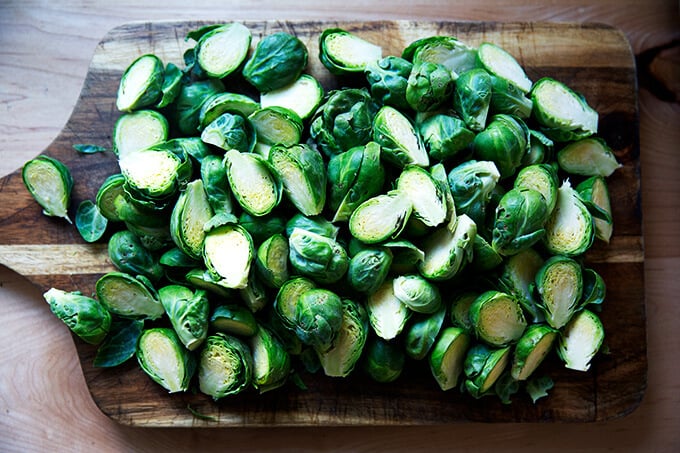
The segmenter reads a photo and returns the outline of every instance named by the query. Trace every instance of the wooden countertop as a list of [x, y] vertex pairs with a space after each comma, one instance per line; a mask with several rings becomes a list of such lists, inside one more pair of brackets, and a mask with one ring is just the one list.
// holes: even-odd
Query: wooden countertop
[[70, 1], [52, 2], [0, 2], [0, 177], [20, 167], [25, 161], [41, 152], [63, 128], [77, 99], [95, 46], [109, 29], [132, 20], [187, 19], [391, 19], [603, 22], [621, 28], [638, 58], [643, 223], [645, 240], [645, 272], [648, 348], [648, 390], [639, 408], [627, 417], [602, 424], [468, 424], [404, 428], [304, 428], [199, 430], [131, 428], [117, 425], [100, 412], [89, 395], [70, 334], [46, 307], [38, 290], [17, 274], [0, 265], [0, 337], [4, 346], [0, 382], [0, 451], [48, 451], [267, 450], [414, 450], [535, 451], [558, 450], [678, 451], [680, 447], [680, 415], [680, 367], [673, 353], [680, 349], [680, 304], [676, 303], [680, 287], [680, 101], [680, 21], [677, 2], [652, 0], [639, 7], [639, 1], [519, 1], [461, 0], [453, 5], [444, 0], [421, 2], [345, 2], [341, 4], [295, 1], [192, 2], [167, 0], [158, 8], [156, 2], [140, 0], [133, 2]]

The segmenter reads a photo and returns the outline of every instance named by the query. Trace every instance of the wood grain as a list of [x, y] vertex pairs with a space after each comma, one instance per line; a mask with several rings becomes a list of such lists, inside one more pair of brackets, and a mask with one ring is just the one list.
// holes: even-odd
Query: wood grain
[[[247, 22], [256, 37], [280, 29], [297, 34], [311, 48], [315, 48], [317, 35], [326, 26], [340, 26], [383, 44], [386, 53], [395, 53], [416, 38], [437, 34], [452, 34], [475, 46], [486, 39], [501, 45], [517, 56], [533, 80], [548, 74], [582, 91], [601, 115], [601, 135], [611, 144], [624, 167], [611, 180], [616, 231], [611, 247], [596, 246], [589, 262], [613, 285], [608, 298], [619, 310], [602, 313], [612, 354], [598, 360], [590, 373], [567, 372], [554, 360], [546, 365], [558, 384], [550, 397], [535, 406], [524, 400], [507, 408], [492, 400], [473, 401], [458, 394], [440, 392], [427, 374], [412, 372], [395, 385], [376, 385], [354, 378], [341, 381], [324, 378], [305, 379], [310, 389], [303, 392], [289, 385], [284, 391], [260, 396], [249, 394], [216, 403], [201, 395], [186, 394], [169, 397], [132, 363], [114, 371], [92, 368], [93, 348], [75, 340], [85, 379], [95, 402], [105, 414], [124, 424], [140, 426], [264, 426], [412, 425], [469, 420], [506, 422], [599, 421], [620, 417], [635, 409], [640, 402], [646, 385], [645, 318], [641, 223], [639, 208], [639, 150], [634, 66], [631, 53], [623, 34], [607, 26], [582, 24], [439, 22], [400, 21], [358, 22], [286, 21], [278, 22]], [[57, 139], [47, 148], [47, 153], [63, 160], [75, 173], [74, 207], [83, 199], [92, 197], [105, 177], [114, 170], [115, 161], [105, 155], [81, 156], [71, 150], [72, 143], [92, 143], [109, 147], [111, 127], [118, 114], [112, 106], [120, 73], [135, 56], [145, 52], [155, 52], [165, 61], [180, 62], [186, 32], [203, 24], [198, 22], [163, 22], [122, 25], [108, 33], [97, 47], [81, 95], [67, 124]], [[32, 257], [58, 255], [53, 246], [77, 251], [81, 241], [74, 230], [54, 219], [46, 219], [22, 188], [16, 172], [0, 181], [0, 192], [13, 203], [0, 205], [0, 261], [25, 275], [43, 290], [54, 285], [70, 291], [90, 286], [107, 267], [106, 261], [78, 268], [41, 266]], [[329, 89], [337, 86], [315, 59], [309, 70]], [[196, 419], [186, 406], [214, 418], [216, 422]], [[27, 234], [38, 229], [40, 234]]]

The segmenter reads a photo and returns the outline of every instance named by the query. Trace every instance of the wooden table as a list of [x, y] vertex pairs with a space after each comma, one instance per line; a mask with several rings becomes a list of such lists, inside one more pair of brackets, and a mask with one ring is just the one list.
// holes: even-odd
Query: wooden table
[[555, 425], [504, 424], [500, 425], [470, 424], [404, 428], [305, 428], [200, 430], [131, 428], [117, 425], [101, 413], [90, 398], [70, 334], [45, 306], [39, 291], [17, 274], [0, 266], [0, 336], [3, 346], [3, 365], [0, 372], [0, 451], [138, 451], [173, 450], [303, 450], [478, 450], [615, 449], [625, 451], [677, 451], [680, 447], [678, 407], [680, 403], [680, 368], [672, 354], [680, 348], [680, 307], [676, 297], [680, 290], [680, 167], [677, 152], [680, 141], [680, 76], [678, 42], [680, 31], [677, 2], [656, 0], [640, 6], [634, 1], [495, 2], [486, 0], [460, 1], [454, 6], [443, 0], [413, 6], [411, 2], [344, 2], [342, 6], [309, 2], [205, 2], [189, 7], [186, 2], [165, 1], [160, 9], [155, 2], [139, 0], [135, 2], [100, 2], [62, 1], [59, 6], [45, 2], [0, 3], [0, 147], [0, 176], [11, 172], [44, 149], [63, 127], [76, 101], [95, 46], [111, 27], [133, 20], [182, 19], [382, 19], [543, 21], [604, 22], [623, 29], [638, 57], [640, 124], [648, 346], [648, 388], [641, 406], [629, 416], [606, 423]]

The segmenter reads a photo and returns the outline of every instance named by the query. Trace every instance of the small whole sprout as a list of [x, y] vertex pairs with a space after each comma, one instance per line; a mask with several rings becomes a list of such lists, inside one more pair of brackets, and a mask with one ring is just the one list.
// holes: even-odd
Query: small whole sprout
[[492, 85], [491, 76], [484, 70], [480, 68], [475, 68], [464, 72], [456, 79], [453, 100], [453, 105], [455, 110], [472, 131], [479, 132], [485, 128], [490, 105], [492, 92]]
[[467, 148], [472, 142], [475, 136], [474, 132], [470, 131], [462, 120], [451, 115], [445, 114], [436, 114], [421, 122], [418, 126], [418, 130], [428, 151], [429, 156], [433, 159], [438, 160], [444, 160], [454, 157]]
[[435, 110], [450, 101], [454, 87], [454, 81], [452, 80], [450, 71], [442, 65], [429, 62], [421, 62], [414, 65], [408, 79], [408, 83], [406, 89], [406, 99], [409, 105], [415, 110], [419, 112], [426, 112]]
[[485, 223], [487, 206], [491, 197], [492, 193], [500, 178], [500, 174], [495, 164], [490, 161], [476, 161], [472, 160], [463, 163], [452, 169], [447, 176], [449, 187], [451, 191], [458, 214], [465, 214], [471, 218], [477, 225], [484, 225]]
[[77, 292], [68, 292], [54, 288], [52, 288], [44, 293], [43, 297], [50, 306], [51, 311], [62, 321], [66, 324], [69, 329], [80, 338], [87, 343], [96, 345], [102, 342], [108, 333], [111, 325], [112, 319], [111, 315], [101, 303], [94, 299], [83, 295]]
[[475, 136], [472, 144], [476, 158], [483, 161], [493, 161], [496, 165], [502, 178], [506, 178], [515, 174], [516, 170], [520, 165], [528, 147], [528, 129], [521, 119], [509, 115], [499, 114], [492, 117], [486, 128]]
[[266, 35], [258, 43], [253, 53], [246, 62], [242, 71], [244, 78], [260, 92], [266, 92], [281, 88], [296, 80], [306, 67], [308, 54], [307, 49], [300, 39], [286, 32], [278, 32]]
[[338, 242], [330, 238], [295, 227], [289, 238], [289, 257], [292, 267], [302, 274], [320, 283], [334, 283], [344, 277], [349, 265], [349, 259], [345, 250]]
[[544, 225], [549, 213], [545, 198], [535, 190], [527, 188], [514, 188], [503, 195], [496, 210], [493, 232], [492, 247], [500, 254], [506, 256], [515, 254], [536, 244], [545, 234]]
[[430, 314], [439, 310], [442, 305], [442, 298], [437, 287], [419, 275], [412, 274], [410, 275], [403, 275], [393, 279], [393, 291], [396, 298], [413, 311], [420, 313]]
[[389, 249], [379, 248], [366, 248], [356, 253], [350, 260], [347, 275], [348, 282], [351, 287], [357, 291], [367, 294], [372, 294], [380, 287], [385, 280], [392, 264], [393, 256]]
[[413, 67], [412, 63], [402, 58], [395, 56], [388, 56], [378, 60], [367, 64], [364, 71], [372, 96], [382, 104], [392, 106], [399, 109], [405, 109], [410, 107], [406, 99], [406, 93], [409, 76]]
[[343, 317], [343, 307], [341, 298], [329, 290], [320, 288], [314, 288], [301, 293], [294, 308], [293, 324], [296, 335], [303, 343], [313, 347], [319, 352], [326, 352], [331, 348], [342, 327]]

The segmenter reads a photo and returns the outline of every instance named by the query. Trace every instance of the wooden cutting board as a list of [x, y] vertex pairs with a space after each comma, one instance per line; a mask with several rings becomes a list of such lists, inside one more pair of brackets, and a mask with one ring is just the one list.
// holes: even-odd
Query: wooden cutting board
[[[398, 54], [410, 41], [436, 34], [452, 35], [475, 47], [485, 40], [496, 43], [515, 55], [533, 81], [550, 75], [584, 94], [600, 115], [600, 134], [611, 145], [623, 166], [609, 180], [615, 223], [614, 237], [608, 247], [599, 242], [587, 255], [587, 263], [604, 277], [609, 291], [601, 317], [607, 333], [606, 346], [610, 354], [600, 354], [587, 374], [567, 370], [552, 356], [541, 367], [556, 381], [549, 397], [532, 404], [528, 397], [517, 396], [511, 405], [503, 405], [495, 398], [474, 399], [457, 391], [441, 392], [424, 366], [417, 371], [408, 370], [395, 384], [379, 385], [357, 376], [345, 380], [303, 375], [307, 391], [292, 385], [260, 396], [251, 391], [216, 403], [202, 394], [169, 395], [144, 374], [133, 360], [113, 370], [92, 367], [95, 349], [74, 338], [85, 379], [95, 402], [106, 415], [123, 424], [139, 426], [211, 427], [256, 426], [418, 425], [470, 421], [501, 422], [587, 422], [607, 420], [626, 415], [638, 407], [645, 390], [647, 373], [643, 243], [641, 225], [637, 93], [634, 58], [622, 32], [600, 24], [377, 21], [371, 22], [271, 21], [247, 23], [256, 42], [262, 35], [281, 30], [296, 34], [310, 49], [310, 71], [329, 89], [338, 86], [317, 60], [318, 36], [324, 28], [340, 26], [384, 47], [385, 54]], [[114, 105], [120, 74], [135, 57], [149, 52], [182, 66], [182, 52], [192, 44], [184, 41], [185, 34], [207, 22], [130, 23], [109, 31], [96, 49], [77, 104], [66, 126], [44, 153], [60, 159], [71, 168], [75, 181], [71, 214], [82, 199], [92, 199], [105, 177], [118, 170], [112, 154], [79, 155], [71, 146], [83, 142], [110, 148], [112, 127], [119, 114]], [[44, 291], [52, 287], [91, 293], [98, 277], [114, 268], [107, 257], [106, 244], [85, 244], [74, 227], [61, 220], [45, 217], [23, 186], [19, 170], [0, 180], [0, 262], [24, 276]], [[210, 418], [196, 418], [189, 408]]]

